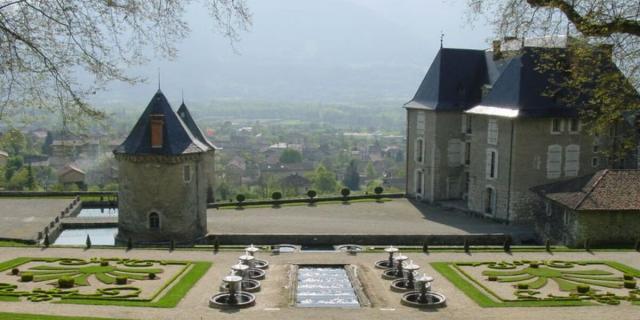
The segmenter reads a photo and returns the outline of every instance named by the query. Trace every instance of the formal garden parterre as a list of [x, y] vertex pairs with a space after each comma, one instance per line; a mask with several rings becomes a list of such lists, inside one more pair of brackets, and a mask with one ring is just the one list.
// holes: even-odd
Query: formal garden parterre
[[168, 260], [144, 260], [113, 258], [92, 258], [88, 259], [66, 258], [39, 258], [21, 257], [0, 263], [0, 301], [22, 301], [64, 303], [152, 307], [174, 307], [197, 281], [202, 277], [211, 266], [211, 262]]
[[601, 304], [614, 305], [625, 303], [640, 305], [640, 290], [638, 283], [640, 271], [618, 262], [601, 260], [568, 261], [556, 260], [515, 260], [511, 261], [461, 262], [432, 262], [432, 267], [454, 284], [454, 285], [482, 307], [497, 307], [572, 306]]

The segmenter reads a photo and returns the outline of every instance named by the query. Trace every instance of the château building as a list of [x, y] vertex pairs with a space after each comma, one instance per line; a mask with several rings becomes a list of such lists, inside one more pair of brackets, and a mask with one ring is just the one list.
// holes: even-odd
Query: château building
[[[552, 92], [558, 78], [557, 69], [539, 67], [542, 59], [553, 59], [568, 49], [566, 45], [557, 47], [510, 44], [509, 50], [504, 50], [498, 41], [490, 51], [441, 48], [412, 100], [404, 105], [407, 113], [407, 195], [428, 203], [450, 200], [463, 204], [466, 209], [500, 221], [526, 223], [537, 219], [537, 214], [545, 210], [544, 200], [530, 189], [534, 187], [593, 174], [598, 171], [613, 166], [603, 152], [611, 146], [617, 132], [631, 128], [629, 123], [622, 121], [619, 127], [609, 133], [596, 136], [588, 134], [580, 120], [580, 101], [560, 99]], [[632, 155], [631, 160], [615, 166], [637, 169], [637, 155]], [[609, 53], [606, 62], [618, 73]], [[593, 47], [606, 53], [607, 48]]]

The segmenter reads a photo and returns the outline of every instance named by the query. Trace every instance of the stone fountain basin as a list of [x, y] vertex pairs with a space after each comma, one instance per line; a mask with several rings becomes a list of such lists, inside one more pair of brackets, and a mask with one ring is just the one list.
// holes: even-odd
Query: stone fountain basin
[[222, 309], [232, 309], [247, 308], [255, 305], [255, 297], [253, 294], [246, 292], [237, 292], [236, 295], [237, 303], [233, 304], [229, 304], [230, 293], [220, 293], [215, 295], [210, 298], [209, 303], [209, 307], [213, 308]]
[[413, 291], [406, 293], [402, 296], [401, 303], [406, 306], [417, 308], [440, 308], [446, 306], [446, 297], [440, 293], [434, 292], [428, 292], [427, 295], [432, 297], [433, 301], [433, 304], [421, 303], [419, 300], [421, 293], [418, 291]]

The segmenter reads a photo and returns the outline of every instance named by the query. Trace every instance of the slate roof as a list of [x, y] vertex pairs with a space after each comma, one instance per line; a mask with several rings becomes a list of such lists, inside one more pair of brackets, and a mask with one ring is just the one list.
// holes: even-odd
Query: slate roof
[[579, 211], [592, 210], [612, 211], [623, 210], [633, 210], [640, 211], [640, 170], [617, 170], [605, 169], [592, 174], [560, 182], [535, 187], [530, 190], [545, 198], [553, 201], [573, 210]]
[[[172, 109], [164, 94], [159, 89], [153, 97], [124, 142], [113, 151], [116, 154], [139, 155], [156, 155], [173, 156], [206, 152], [212, 148], [207, 145], [194, 136], [182, 120], [176, 114]], [[160, 114], [164, 116], [163, 137], [163, 144], [162, 148], [151, 148], [150, 114]]]
[[404, 106], [411, 108], [422, 108], [440, 111], [460, 111], [465, 110], [480, 102], [482, 91], [482, 85], [488, 82], [487, 65], [485, 59], [485, 52], [480, 50], [441, 48], [435, 58], [412, 100]]
[[[579, 109], [589, 98], [581, 97], [562, 100], [561, 96], [571, 94], [558, 89], [557, 98], [550, 95], [555, 83], [561, 83], [564, 76], [561, 72], [540, 67], [540, 63], [547, 63], [548, 59], [562, 62], [567, 48], [531, 47], [524, 47], [519, 50], [504, 52], [503, 58], [494, 59], [492, 51], [441, 48], [412, 100], [405, 105], [406, 108], [424, 109], [438, 111], [465, 111], [472, 114], [485, 114], [509, 117], [576, 117]], [[603, 68], [616, 72], [620, 72], [610, 59]], [[485, 88], [485, 94], [483, 98], [483, 88]], [[569, 100], [573, 105], [567, 105]]]
[[177, 112], [177, 113], [183, 122], [187, 127], [193, 136], [197, 138], [201, 142], [207, 146], [212, 149], [216, 149], [216, 147], [209, 141], [195, 122], [188, 109], [186, 105], [182, 102]]

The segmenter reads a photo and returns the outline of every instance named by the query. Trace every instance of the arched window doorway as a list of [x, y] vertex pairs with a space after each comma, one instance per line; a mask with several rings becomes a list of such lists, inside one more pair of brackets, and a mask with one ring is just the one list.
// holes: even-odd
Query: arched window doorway
[[424, 176], [424, 175], [422, 170], [416, 170], [415, 187], [416, 196], [421, 197], [423, 197]]
[[154, 212], [153, 212], [149, 214], [149, 219], [148, 217], [149, 223], [149, 228], [152, 229], [159, 229], [160, 227], [160, 218], [158, 213]]

